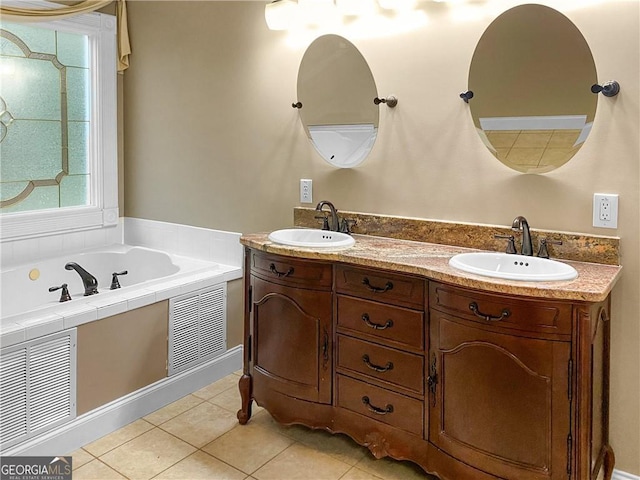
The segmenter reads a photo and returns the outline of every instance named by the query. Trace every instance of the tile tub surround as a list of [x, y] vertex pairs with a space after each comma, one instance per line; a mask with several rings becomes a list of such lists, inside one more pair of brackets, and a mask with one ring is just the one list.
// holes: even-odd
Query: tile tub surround
[[[84, 302], [68, 302], [57, 304], [47, 311], [4, 318], [0, 324], [0, 346], [5, 347], [44, 335], [52, 333], [144, 306], [176, 296], [242, 277], [242, 248], [238, 241], [241, 234], [146, 220], [125, 218], [118, 229], [121, 233], [119, 243], [124, 238], [130, 245], [141, 246], [161, 250], [171, 254], [202, 261], [203, 268], [179, 277], [167, 277], [151, 284], [114, 291], [107, 290], [96, 296], [87, 297]], [[113, 240], [110, 235], [107, 239], [101, 234], [97, 240], [86, 233], [81, 243], [86, 249], [88, 241], [92, 240], [92, 246], [103, 246], [105, 240]], [[49, 237], [26, 241], [35, 244], [51, 241]], [[80, 244], [74, 249], [64, 250], [64, 240], [60, 245], [64, 254], [80, 250]], [[12, 258], [26, 264], [29, 259], [17, 256]], [[2, 266], [5, 267], [5, 256]]]
[[455, 254], [469, 252], [469, 248], [455, 246], [354, 234], [356, 242], [353, 247], [341, 250], [317, 249], [308, 249], [275, 244], [268, 239], [268, 233], [244, 234], [240, 240], [243, 245], [265, 252], [300, 258], [326, 260], [413, 274], [455, 285], [492, 292], [539, 298], [596, 302], [605, 300], [621, 274], [621, 266], [571, 261], [565, 261], [578, 271], [578, 278], [569, 281], [535, 282], [512, 281], [480, 276], [460, 271], [449, 266], [449, 259]]
[[[501, 226], [461, 223], [343, 211], [339, 211], [340, 218], [356, 219], [356, 223], [352, 229], [354, 233], [446, 245], [501, 252], [506, 249], [506, 240], [496, 239], [494, 235], [514, 235], [519, 251], [521, 234], [512, 231], [510, 226]], [[611, 265], [619, 265], [619, 237], [614, 237], [550, 231], [531, 228], [534, 255], [537, 251], [539, 239], [544, 238], [550, 241], [562, 241], [562, 245], [548, 244], [550, 258]], [[319, 213], [313, 208], [295, 207], [294, 212], [294, 226], [320, 229], [320, 222], [315, 218]]]

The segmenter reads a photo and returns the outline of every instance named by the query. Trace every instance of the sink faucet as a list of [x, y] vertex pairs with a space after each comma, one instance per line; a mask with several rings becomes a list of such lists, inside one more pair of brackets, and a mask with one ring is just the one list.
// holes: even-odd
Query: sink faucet
[[517, 231], [522, 230], [523, 234], [522, 238], [521, 255], [532, 256], [533, 254], [533, 250], [529, 227], [527, 220], [522, 216], [517, 216], [513, 221], [512, 226], [512, 230]]
[[65, 270], [75, 270], [80, 276], [83, 282], [85, 290], [84, 296], [87, 296], [99, 293], [97, 289], [98, 285], [98, 282], [96, 278], [75, 262], [68, 262], [65, 266]]
[[318, 203], [316, 207], [316, 211], [322, 211], [324, 206], [328, 206], [330, 210], [331, 220], [331, 224], [329, 230], [337, 232], [340, 228], [339, 221], [336, 208], [331, 202], [323, 200]]

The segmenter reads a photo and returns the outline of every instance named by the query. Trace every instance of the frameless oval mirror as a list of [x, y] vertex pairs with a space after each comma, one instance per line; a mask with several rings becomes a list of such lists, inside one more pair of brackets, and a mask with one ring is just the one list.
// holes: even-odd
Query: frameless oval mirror
[[373, 76], [364, 58], [354, 45], [342, 37], [335, 35], [324, 35], [313, 41], [304, 54], [299, 68], [297, 86], [298, 100], [302, 105], [299, 112], [306, 133], [316, 149], [325, 160], [335, 166], [343, 168], [354, 167], [361, 163], [371, 151], [377, 135], [379, 115], [379, 109], [374, 103], [377, 93]]
[[560, 12], [542, 5], [527, 4], [507, 10], [492, 22], [479, 40], [471, 62], [468, 84], [474, 95], [469, 101], [473, 121], [485, 145], [505, 165], [523, 173], [546, 173], [568, 162], [579, 149], [589, 134], [596, 110], [597, 96], [590, 91], [597, 78], [594, 61], [588, 44], [576, 26]]

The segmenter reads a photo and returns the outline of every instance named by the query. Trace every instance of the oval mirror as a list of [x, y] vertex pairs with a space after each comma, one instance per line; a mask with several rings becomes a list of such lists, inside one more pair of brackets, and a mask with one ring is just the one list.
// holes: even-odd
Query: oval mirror
[[373, 101], [377, 94], [373, 76], [364, 58], [353, 44], [338, 35], [324, 35], [313, 41], [304, 54], [299, 68], [297, 86], [298, 100], [302, 105], [299, 111], [305, 131], [315, 148], [326, 161], [337, 167], [346, 168], [357, 166], [364, 160], [373, 147], [378, 131], [379, 110]]
[[591, 86], [597, 82], [595, 64], [588, 44], [576, 26], [560, 12], [546, 6], [527, 4], [507, 10], [492, 22], [479, 40], [471, 62], [468, 84], [474, 95], [469, 101], [473, 121], [485, 145], [505, 165], [523, 173], [546, 173], [568, 162], [579, 149], [589, 134], [596, 110], [597, 98], [591, 91]]

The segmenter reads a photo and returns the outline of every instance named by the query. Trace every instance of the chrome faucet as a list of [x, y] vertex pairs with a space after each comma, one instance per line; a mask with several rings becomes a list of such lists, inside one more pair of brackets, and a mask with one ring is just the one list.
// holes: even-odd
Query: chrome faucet
[[513, 220], [512, 227], [513, 231], [518, 231], [522, 230], [523, 234], [522, 238], [521, 253], [522, 255], [531, 256], [533, 255], [533, 250], [529, 227], [527, 220], [522, 216], [518, 216]]
[[336, 208], [331, 202], [323, 200], [318, 203], [316, 207], [316, 211], [322, 211], [325, 205], [329, 207], [330, 211], [331, 219], [331, 223], [328, 229], [335, 232], [339, 231], [340, 227], [339, 221]]
[[65, 266], [65, 270], [75, 270], [80, 276], [82, 280], [84, 287], [85, 291], [84, 296], [87, 296], [99, 293], [97, 289], [98, 285], [97, 279], [78, 264], [73, 262], [68, 262]]

